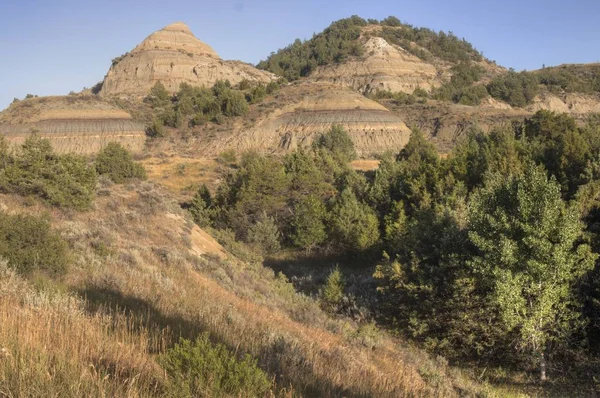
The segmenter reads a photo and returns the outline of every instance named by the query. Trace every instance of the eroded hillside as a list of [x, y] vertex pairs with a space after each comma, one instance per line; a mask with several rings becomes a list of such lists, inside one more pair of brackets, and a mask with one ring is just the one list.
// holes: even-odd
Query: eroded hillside
[[56, 151], [64, 153], [94, 154], [110, 142], [119, 142], [133, 152], [139, 152], [143, 149], [146, 137], [144, 124], [132, 119], [131, 115], [122, 109], [101, 99], [94, 95], [71, 95], [60, 97], [42, 97], [28, 98], [14, 103], [8, 108], [0, 113], [0, 132], [11, 145], [21, 145], [32, 132], [50, 140]]

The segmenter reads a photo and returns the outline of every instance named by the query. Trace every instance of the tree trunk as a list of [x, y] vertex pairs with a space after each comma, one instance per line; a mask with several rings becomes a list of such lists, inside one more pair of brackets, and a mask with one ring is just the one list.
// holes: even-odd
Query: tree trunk
[[543, 382], [547, 380], [546, 371], [546, 361], [544, 353], [542, 352], [540, 356], [540, 380]]

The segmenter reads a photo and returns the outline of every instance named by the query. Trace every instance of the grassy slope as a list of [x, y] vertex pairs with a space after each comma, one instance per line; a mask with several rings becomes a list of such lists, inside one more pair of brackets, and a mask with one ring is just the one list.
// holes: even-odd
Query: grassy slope
[[156, 354], [163, 352], [180, 336], [193, 337], [202, 331], [208, 331], [213, 339], [224, 343], [233, 351], [251, 353], [274, 379], [274, 391], [281, 396], [449, 396], [479, 393], [490, 389], [472, 382], [460, 372], [430, 358], [421, 351], [378, 332], [374, 337], [347, 320], [333, 320], [323, 313], [312, 299], [296, 294], [291, 285], [260, 264], [246, 263], [223, 251], [217, 243], [193, 225], [166, 191], [150, 183], [115, 186], [101, 186], [94, 211], [83, 213], [62, 212], [12, 196], [2, 196], [1, 200], [11, 210], [37, 213], [50, 211], [54, 223], [69, 241], [75, 252], [74, 265], [59, 283], [39, 277], [27, 282], [1, 267], [0, 292], [0, 396], [147, 396], [160, 395], [166, 378], [156, 362]]

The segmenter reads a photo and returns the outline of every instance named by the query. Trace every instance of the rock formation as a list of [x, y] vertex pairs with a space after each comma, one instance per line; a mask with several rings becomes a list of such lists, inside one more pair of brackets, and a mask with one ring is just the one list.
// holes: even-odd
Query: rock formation
[[145, 40], [129, 53], [115, 60], [104, 80], [100, 94], [104, 96], [116, 94], [130, 94], [140, 96], [145, 96], [153, 85], [160, 80], [170, 92], [177, 92], [181, 83], [186, 83], [196, 86], [203, 86], [210, 87], [218, 80], [229, 80], [233, 85], [245, 79], [265, 83], [276, 78], [273, 74], [259, 70], [250, 65], [237, 61], [223, 61], [210, 46], [197, 39], [186, 25], [182, 23], [174, 23], [148, 36]]
[[261, 108], [274, 110], [259, 118], [255, 126], [248, 129], [243, 128], [231, 134], [229, 138], [219, 141], [220, 148], [212, 147], [213, 151], [225, 148], [244, 150], [252, 149], [267, 152], [286, 152], [302, 146], [310, 145], [314, 139], [334, 125], [342, 125], [354, 141], [358, 154], [365, 156], [390, 150], [397, 151], [408, 142], [410, 131], [401, 118], [393, 114], [381, 105], [347, 88], [325, 83], [305, 82], [288, 86], [282, 89], [275, 99], [262, 104]]
[[558, 96], [548, 92], [544, 92], [536, 97], [533, 103], [526, 108], [532, 112], [540, 110], [547, 110], [559, 113], [569, 113], [575, 117], [579, 117], [593, 113], [600, 113], [600, 97], [597, 95], [577, 93], [566, 93], [561, 96]]
[[375, 91], [387, 91], [412, 93], [417, 87], [428, 91], [443, 84], [443, 76], [439, 74], [435, 66], [424, 61], [397, 46], [390, 44], [384, 39], [380, 37], [365, 38], [363, 56], [350, 59], [342, 63], [323, 66], [316, 69], [310, 76], [315, 79], [348, 86], [362, 93], [369, 93]]
[[62, 97], [43, 97], [26, 99], [13, 104], [8, 108], [0, 113], [0, 134], [6, 138], [9, 144], [14, 146], [22, 144], [33, 131], [43, 138], [48, 138], [57, 152], [66, 153], [92, 154], [97, 152], [109, 142], [119, 142], [133, 152], [139, 152], [143, 149], [146, 137], [144, 125], [133, 121], [128, 113], [106, 102], [95, 96], [82, 96], [75, 95]]

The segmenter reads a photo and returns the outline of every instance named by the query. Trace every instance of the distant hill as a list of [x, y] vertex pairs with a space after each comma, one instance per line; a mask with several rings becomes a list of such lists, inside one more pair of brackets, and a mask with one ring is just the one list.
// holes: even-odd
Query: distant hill
[[103, 96], [118, 94], [129, 94], [141, 96], [147, 95], [149, 90], [157, 82], [161, 82], [169, 92], [174, 93], [179, 90], [181, 83], [185, 83], [195, 86], [204, 86], [211, 87], [217, 80], [229, 80], [233, 85], [245, 80], [253, 82], [268, 83], [276, 77], [267, 72], [259, 70], [248, 64], [237, 61], [228, 61], [221, 59], [212, 48], [195, 37], [187, 25], [177, 22], [149, 35], [145, 40], [130, 52], [114, 59], [112, 65], [103, 82], [99, 93]]

